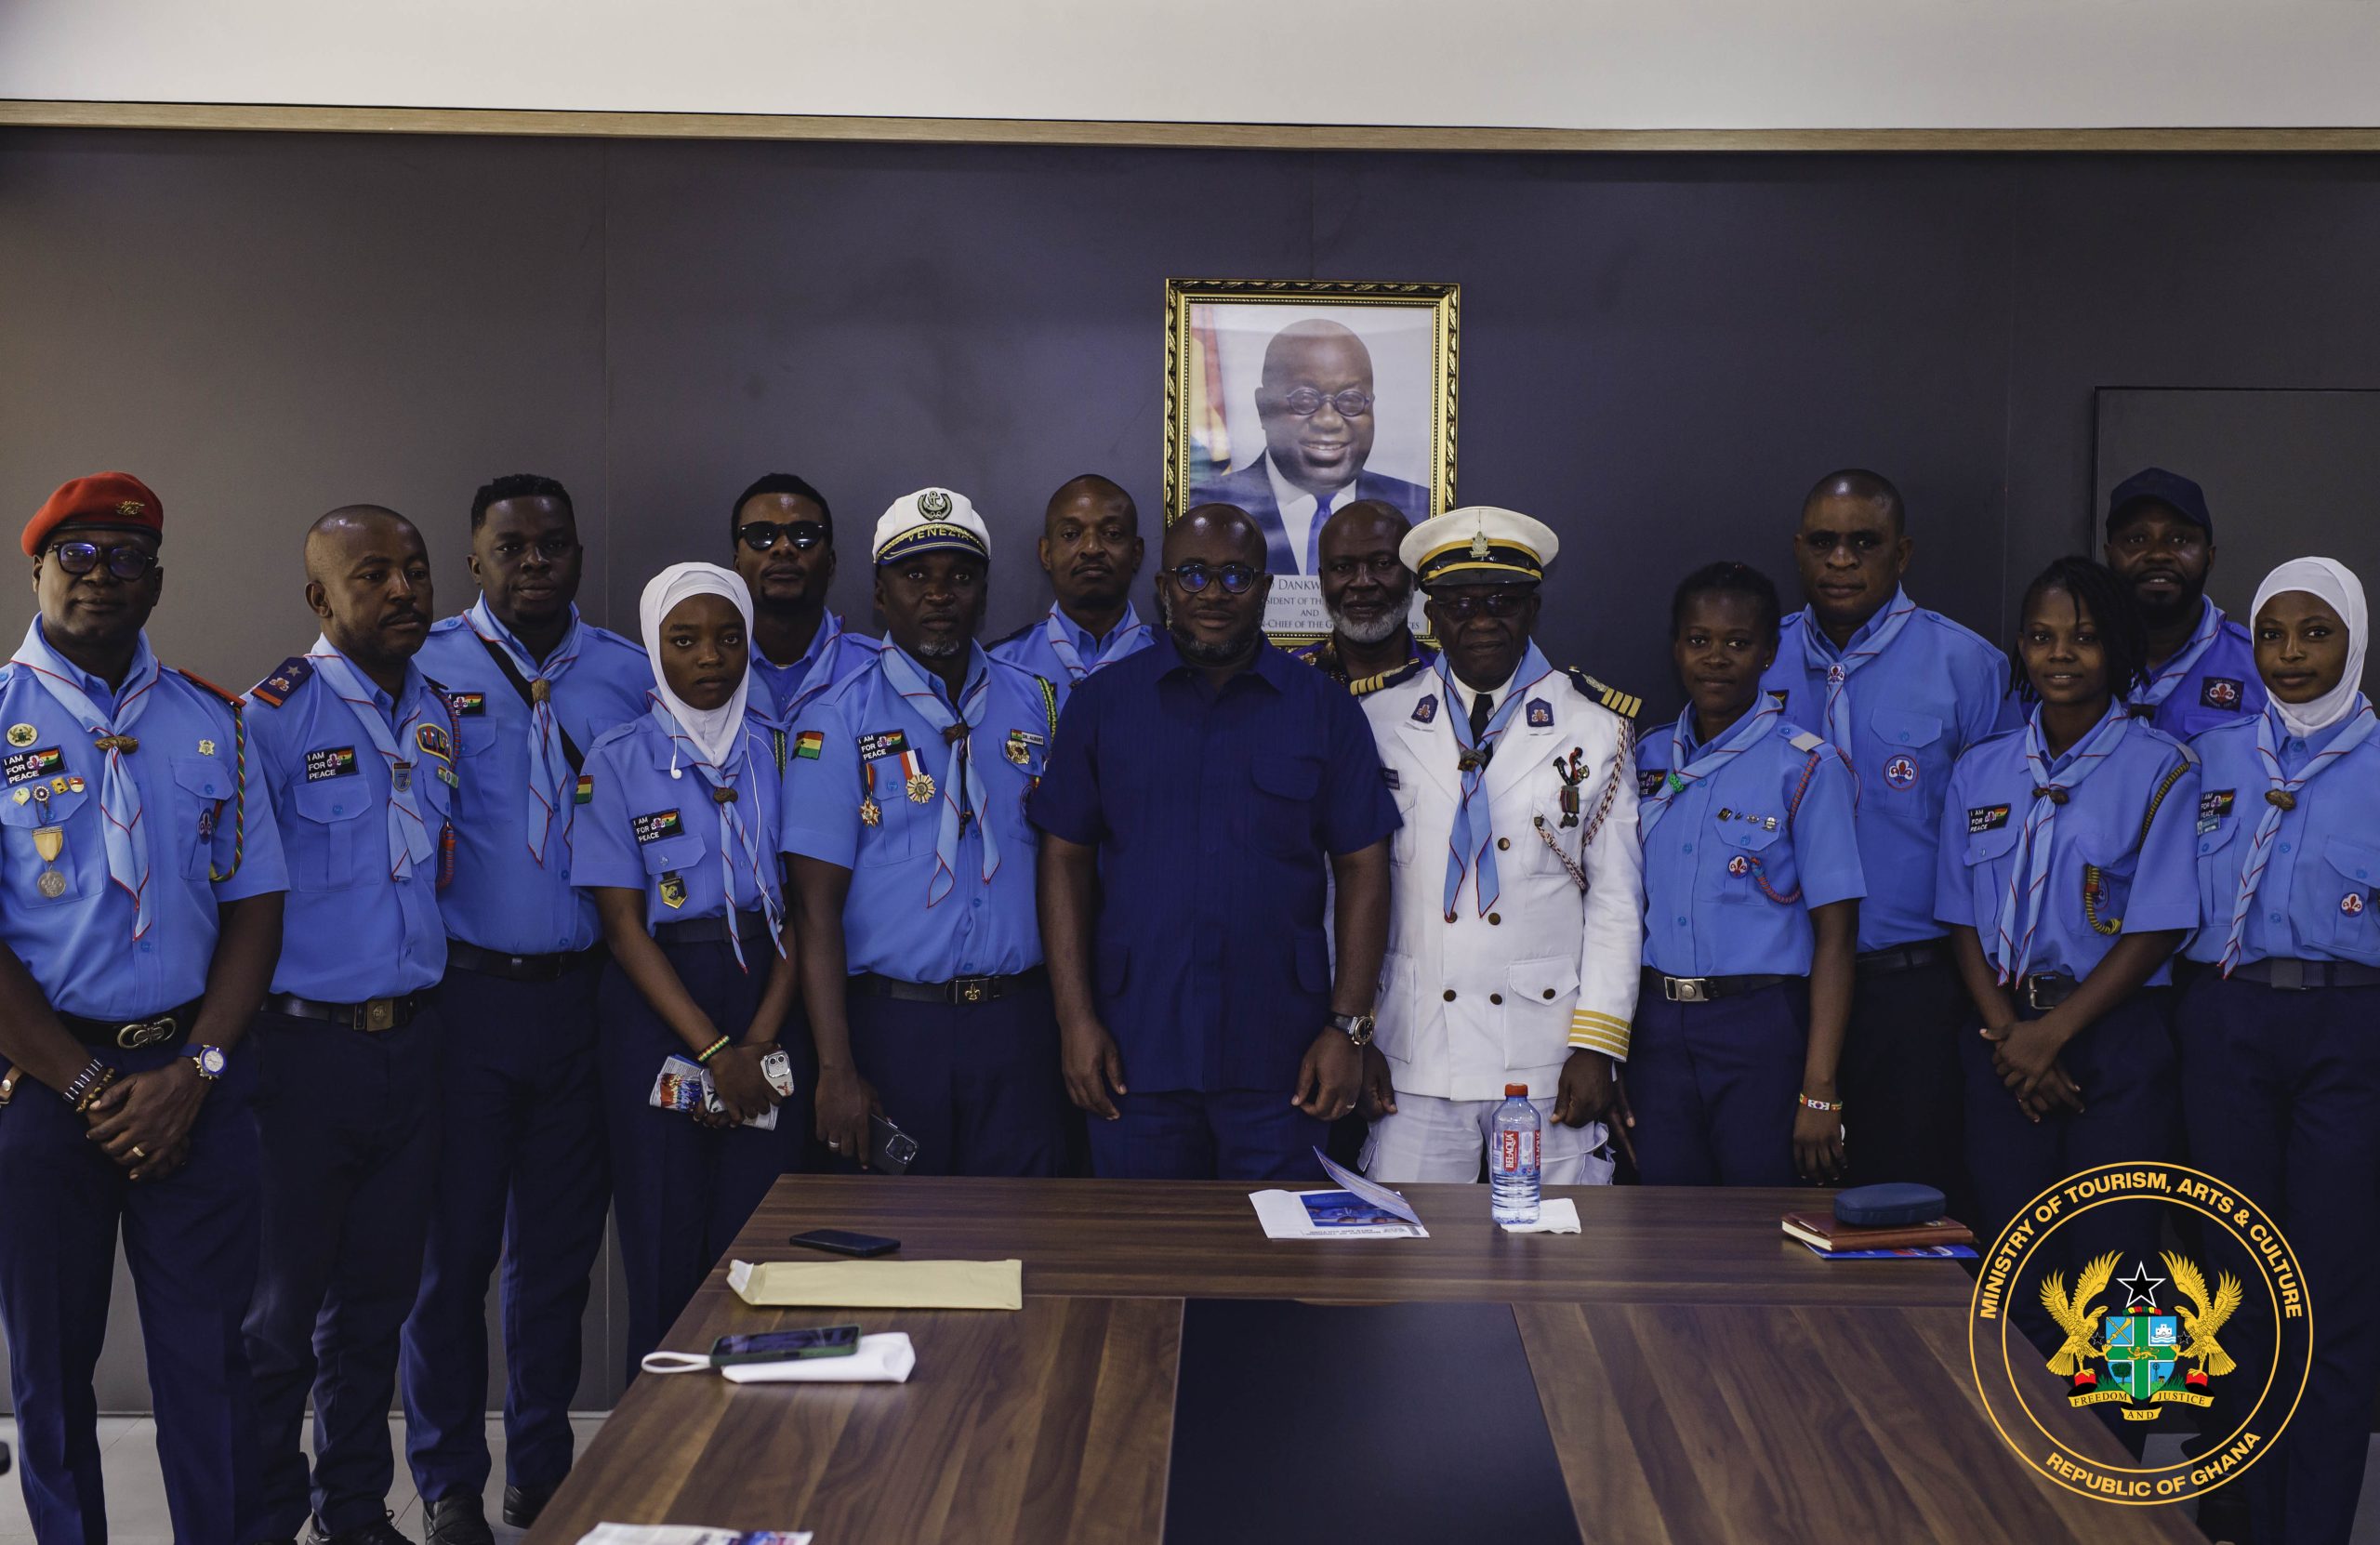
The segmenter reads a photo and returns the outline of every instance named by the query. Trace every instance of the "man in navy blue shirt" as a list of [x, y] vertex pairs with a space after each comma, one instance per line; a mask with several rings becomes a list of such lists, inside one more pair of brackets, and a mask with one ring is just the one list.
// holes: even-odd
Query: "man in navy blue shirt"
[[2227, 616], [2204, 592], [2215, 553], [2210, 512], [2200, 484], [2162, 468], [2150, 467], [2124, 480], [2109, 495], [2103, 552], [2107, 564], [2132, 588], [2149, 642], [2149, 680], [2128, 694], [2132, 714], [2185, 742], [2208, 728], [2263, 711], [2268, 693], [2254, 666], [2253, 644], [2245, 626]]
[[[1038, 905], [1070, 1097], [1091, 1115], [1092, 1166], [1105, 1178], [1313, 1179], [1328, 1124], [1355, 1108], [1384, 947], [1389, 901], [1389, 839], [1399, 824], [1368, 721], [1345, 690], [1267, 643], [1261, 627], [1269, 585], [1264, 537], [1241, 508], [1204, 504], [1168, 529], [1157, 582], [1167, 629], [1148, 649], [1084, 680], [1069, 702], [1029, 813], [1042, 832]], [[1336, 972], [1324, 930], [1326, 876], [1335, 880]]]

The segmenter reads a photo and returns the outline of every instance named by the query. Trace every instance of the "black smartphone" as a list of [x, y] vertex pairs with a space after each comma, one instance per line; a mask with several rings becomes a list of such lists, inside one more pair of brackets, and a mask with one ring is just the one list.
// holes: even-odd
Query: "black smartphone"
[[871, 1163], [879, 1171], [893, 1174], [904, 1174], [919, 1152], [916, 1141], [879, 1113], [871, 1113], [870, 1123]]
[[830, 1229], [820, 1229], [792, 1235], [788, 1242], [793, 1245], [847, 1256], [869, 1258], [889, 1254], [898, 1249], [900, 1241], [892, 1238]]
[[854, 1355], [862, 1334], [858, 1325], [840, 1325], [760, 1333], [726, 1335], [716, 1340], [710, 1357], [715, 1366], [764, 1363]]

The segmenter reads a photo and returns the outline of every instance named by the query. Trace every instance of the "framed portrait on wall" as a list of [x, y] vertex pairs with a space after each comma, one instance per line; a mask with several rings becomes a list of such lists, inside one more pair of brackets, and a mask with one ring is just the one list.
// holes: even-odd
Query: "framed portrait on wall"
[[1448, 509], [1453, 499], [1459, 288], [1455, 284], [1320, 281], [1170, 280], [1168, 284], [1165, 516], [1169, 523], [1200, 503], [1225, 502], [1249, 511], [1267, 538], [1273, 585], [1265, 628], [1280, 643], [1309, 641], [1331, 630], [1320, 592], [1316, 538], [1328, 515], [1355, 500], [1383, 500], [1417, 522]]

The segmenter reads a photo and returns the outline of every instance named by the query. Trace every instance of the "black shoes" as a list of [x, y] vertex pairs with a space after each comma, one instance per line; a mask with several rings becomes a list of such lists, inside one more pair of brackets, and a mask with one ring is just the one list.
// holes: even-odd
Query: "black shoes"
[[502, 1510], [503, 1521], [509, 1526], [526, 1528], [534, 1525], [553, 1495], [555, 1487], [529, 1488], [508, 1485], [504, 1493]]
[[457, 1493], [427, 1504], [426, 1545], [494, 1545], [492, 1532], [485, 1519], [481, 1497], [473, 1493]]
[[384, 1512], [382, 1518], [353, 1528], [334, 1533], [324, 1531], [318, 1520], [312, 1521], [306, 1538], [307, 1545], [412, 1545], [411, 1541], [395, 1527], [392, 1515]]

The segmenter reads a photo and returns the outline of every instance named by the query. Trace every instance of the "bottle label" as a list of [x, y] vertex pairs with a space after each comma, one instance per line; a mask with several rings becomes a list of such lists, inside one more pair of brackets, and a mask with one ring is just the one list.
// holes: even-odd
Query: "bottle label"
[[1499, 1134], [1500, 1139], [1496, 1168], [1505, 1174], [1513, 1175], [1539, 1168], [1540, 1159], [1540, 1133], [1535, 1131], [1507, 1130]]

